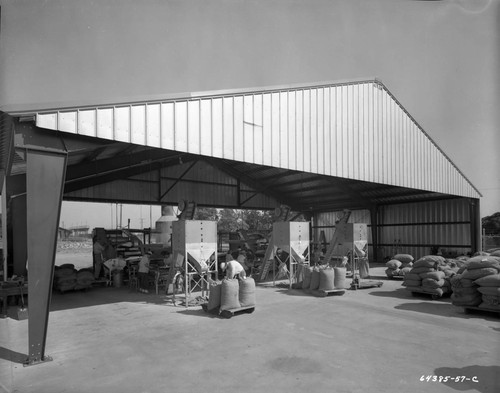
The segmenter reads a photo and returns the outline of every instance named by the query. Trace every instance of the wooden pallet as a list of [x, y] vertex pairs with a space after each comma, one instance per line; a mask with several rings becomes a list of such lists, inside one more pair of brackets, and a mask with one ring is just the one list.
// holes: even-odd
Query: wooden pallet
[[370, 288], [379, 287], [380, 288], [383, 284], [383, 282], [381, 281], [366, 280], [362, 280], [358, 282], [352, 282], [350, 288], [350, 289], [354, 290], [361, 289], [366, 289]]
[[221, 317], [222, 318], [229, 319], [236, 315], [242, 314], [245, 313], [253, 313], [255, 310], [255, 306], [240, 307], [238, 308], [227, 310], [220, 310], [220, 308], [215, 308], [211, 310], [207, 310], [207, 304], [203, 304], [202, 307], [203, 310], [213, 315], [217, 315]]
[[441, 295], [429, 292], [423, 291], [417, 291], [412, 289], [411, 292], [413, 296], [416, 296], [418, 294], [423, 294], [429, 296], [434, 300], [440, 299], [440, 298], [444, 297], [448, 297], [450, 296], [452, 292], [445, 292]]
[[331, 290], [310, 290], [311, 294], [317, 297], [339, 296], [341, 296], [345, 293], [345, 289], [335, 289]]

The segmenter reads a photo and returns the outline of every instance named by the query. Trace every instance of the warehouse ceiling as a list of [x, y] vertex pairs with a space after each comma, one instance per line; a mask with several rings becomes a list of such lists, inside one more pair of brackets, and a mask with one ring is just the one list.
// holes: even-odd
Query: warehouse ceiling
[[197, 202], [198, 206], [208, 206], [247, 209], [272, 209], [282, 204], [290, 206], [294, 211], [315, 212], [369, 208], [375, 205], [450, 198], [451, 196], [419, 190], [309, 173], [192, 154], [64, 133], [47, 132], [34, 126], [22, 124], [16, 128], [21, 131], [23, 143], [17, 142], [11, 168], [11, 175], [24, 175], [26, 168], [25, 156], [26, 142], [36, 140], [37, 144], [51, 147], [62, 146], [69, 152], [63, 200], [159, 205], [166, 204], [176, 204], [183, 199]]

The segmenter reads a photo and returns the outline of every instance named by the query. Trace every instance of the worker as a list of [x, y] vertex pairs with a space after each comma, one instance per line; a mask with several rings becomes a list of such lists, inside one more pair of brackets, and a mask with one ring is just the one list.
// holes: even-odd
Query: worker
[[138, 267], [139, 290], [141, 292], [145, 293], [149, 293], [148, 286], [148, 280], [149, 270], [150, 258], [153, 252], [149, 251], [148, 252], [144, 254], [139, 262]]
[[246, 273], [249, 273], [250, 268], [247, 265], [247, 255], [245, 250], [241, 250], [240, 252], [239, 250], [239, 255], [238, 255], [236, 260], [242, 265]]
[[94, 276], [96, 280], [99, 279], [101, 273], [101, 269], [104, 261], [103, 254], [105, 247], [100, 240], [98, 240], [95, 236], [93, 245], [94, 267]]
[[223, 263], [220, 264], [221, 270], [226, 273], [226, 278], [231, 279], [238, 277], [242, 279], [246, 279], [246, 275], [244, 267], [237, 261], [235, 260], [231, 260], [231, 261]]

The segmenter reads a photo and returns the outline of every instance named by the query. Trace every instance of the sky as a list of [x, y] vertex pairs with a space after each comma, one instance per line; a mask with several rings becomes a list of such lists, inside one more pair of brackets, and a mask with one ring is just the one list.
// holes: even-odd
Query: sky
[[[2, 17], [8, 13], [18, 26], [10, 30], [23, 50], [19, 54], [12, 48], [4, 48], [5, 52], [20, 59], [14, 63], [20, 74], [29, 64], [29, 56], [35, 54], [40, 65], [36, 83], [46, 81], [47, 85], [34, 92], [27, 67], [24, 77], [5, 81], [0, 94], [10, 94], [14, 102], [23, 102], [25, 92], [29, 90], [31, 102], [39, 102], [52, 93], [53, 101], [72, 102], [90, 100], [103, 79], [107, 81], [105, 99], [144, 95], [144, 86], [148, 86], [148, 94], [156, 95], [356, 79], [377, 77], [481, 193], [481, 217], [500, 211], [500, 110], [500, 0], [452, 0], [430, 1], [408, 0], [279, 0], [151, 1], [113, 0], [98, 2], [50, 1], [30, 4], [31, 21], [26, 8], [16, 15], [12, 8], [2, 7]], [[107, 226], [116, 224], [116, 206], [108, 204], [83, 205], [73, 202], [63, 202], [61, 222], [67, 227], [84, 224], [91, 226]], [[132, 226], [148, 226], [160, 216], [160, 207], [123, 207], [122, 224], [130, 217]], [[55, 67], [48, 67], [55, 61], [64, 69], [75, 70], [85, 82], [77, 89], [71, 89], [72, 80]], [[85, 34], [87, 45], [76, 56], [68, 57], [61, 48], [78, 41]], [[116, 54], [113, 64], [99, 62], [99, 55], [105, 55], [112, 44]], [[111, 19], [131, 28], [119, 36], [108, 24]], [[63, 28], [64, 34], [53, 34], [47, 25]], [[12, 4], [14, 0], [0, 0], [0, 4]], [[23, 26], [23, 20], [30, 20], [29, 26]], [[27, 4], [26, 0], [18, 0], [16, 4]]]

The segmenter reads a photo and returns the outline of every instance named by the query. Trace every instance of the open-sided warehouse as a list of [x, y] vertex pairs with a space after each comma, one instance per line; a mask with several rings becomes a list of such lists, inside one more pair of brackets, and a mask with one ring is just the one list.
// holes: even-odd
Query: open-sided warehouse
[[[5, 101], [0, 103], [0, 179], [2, 186], [2, 225], [6, 275], [29, 273], [29, 364], [44, 362], [58, 225], [62, 201], [110, 202], [157, 205], [172, 205], [183, 199], [196, 201], [198, 206], [269, 210], [284, 205], [310, 218], [313, 242], [331, 240], [336, 220], [344, 209], [353, 211], [349, 221], [369, 224], [370, 261], [380, 261], [396, 252], [412, 254], [417, 258], [438, 249], [444, 254], [457, 255], [480, 251], [481, 243], [479, 192], [380, 80], [371, 79], [310, 83], [202, 92], [151, 94], [157, 81], [142, 75], [140, 93], [121, 90], [118, 96], [108, 93], [118, 81], [125, 81], [136, 71], [124, 61], [119, 48], [111, 45], [99, 53], [102, 62], [114, 69], [113, 79], [95, 69], [91, 91], [77, 68], [68, 68], [58, 63], [51, 64], [51, 72], [59, 73], [67, 89], [74, 89], [75, 100], [59, 100], [60, 88], [47, 81], [41, 68], [27, 57], [4, 56], [2, 74]], [[23, 25], [36, 22], [37, 14], [23, 14], [12, 2], [2, 8], [0, 56], [17, 45], [16, 34]], [[66, 56], [80, 56], [83, 48], [92, 46], [92, 35], [73, 36]], [[44, 92], [43, 99], [33, 101], [29, 90], [23, 90], [11, 81], [28, 77], [32, 91]], [[52, 17], [48, 11], [44, 16], [55, 23], [44, 26], [54, 36], [64, 31], [56, 14]], [[117, 19], [108, 21], [111, 30], [124, 35], [130, 28]], [[44, 42], [47, 52], [57, 51], [57, 42]], [[160, 52], [150, 62], [161, 62], [163, 58]]]

